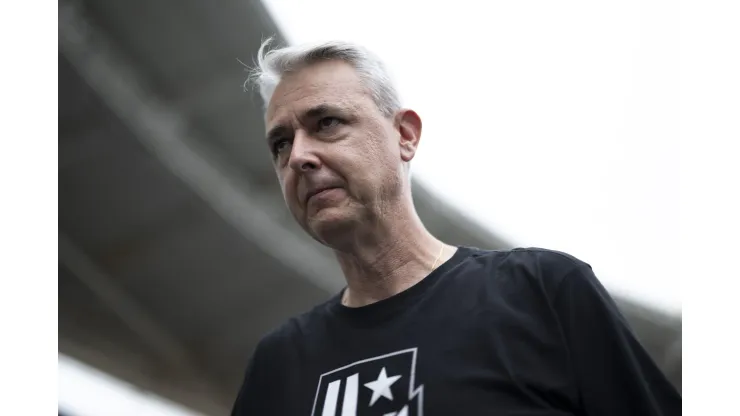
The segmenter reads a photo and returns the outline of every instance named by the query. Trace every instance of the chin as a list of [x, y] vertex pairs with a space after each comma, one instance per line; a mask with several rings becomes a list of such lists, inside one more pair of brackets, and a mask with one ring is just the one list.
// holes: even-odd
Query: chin
[[321, 210], [308, 219], [306, 223], [308, 232], [318, 241], [325, 245], [332, 246], [348, 236], [350, 231], [357, 223], [357, 216], [345, 209], [329, 208]]

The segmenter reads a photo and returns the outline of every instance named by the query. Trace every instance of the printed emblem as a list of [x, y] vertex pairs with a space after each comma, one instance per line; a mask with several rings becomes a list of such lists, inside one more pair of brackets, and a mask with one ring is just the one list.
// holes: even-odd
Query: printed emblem
[[417, 348], [412, 348], [358, 361], [326, 373], [320, 376], [311, 416], [421, 416], [423, 412], [423, 385], [415, 386]]

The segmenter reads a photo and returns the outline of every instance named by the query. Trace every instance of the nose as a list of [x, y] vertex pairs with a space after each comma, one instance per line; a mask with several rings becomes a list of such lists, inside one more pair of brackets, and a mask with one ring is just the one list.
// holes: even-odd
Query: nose
[[297, 173], [304, 173], [319, 169], [321, 165], [321, 161], [317, 154], [313, 141], [309, 136], [302, 132], [296, 132], [290, 151], [289, 167]]

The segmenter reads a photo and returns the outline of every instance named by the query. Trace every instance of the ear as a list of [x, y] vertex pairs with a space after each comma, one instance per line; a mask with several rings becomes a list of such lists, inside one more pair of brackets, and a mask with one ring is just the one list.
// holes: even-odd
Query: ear
[[404, 162], [410, 162], [414, 157], [419, 145], [422, 128], [422, 122], [420, 117], [415, 111], [408, 109], [402, 109], [395, 115], [395, 122], [399, 135], [400, 156]]

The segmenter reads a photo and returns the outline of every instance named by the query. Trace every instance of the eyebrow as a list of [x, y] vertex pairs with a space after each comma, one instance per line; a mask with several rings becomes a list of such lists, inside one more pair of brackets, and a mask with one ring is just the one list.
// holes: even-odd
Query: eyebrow
[[[313, 119], [320, 118], [330, 113], [342, 112], [341, 108], [328, 104], [320, 104], [306, 110], [301, 116], [301, 119]], [[268, 142], [270, 142], [292, 130], [285, 125], [279, 124], [272, 128], [271, 128], [266, 136]]]
[[302, 117], [307, 118], [318, 118], [327, 114], [334, 111], [340, 111], [337, 107], [327, 104], [321, 104], [307, 110]]
[[290, 130], [287, 126], [283, 125], [278, 125], [269, 130], [269, 131], [266, 137], [267, 143], [271, 143], [280, 137], [286, 135]]

